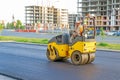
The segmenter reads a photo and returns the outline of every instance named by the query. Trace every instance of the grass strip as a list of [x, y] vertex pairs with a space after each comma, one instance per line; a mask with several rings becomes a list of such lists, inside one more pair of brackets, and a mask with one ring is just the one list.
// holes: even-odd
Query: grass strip
[[28, 38], [20, 37], [6, 36], [0, 36], [0, 41], [12, 41], [21, 42], [34, 43], [43, 44], [47, 44], [48, 43], [48, 39], [45, 39], [41, 38], [43, 39], [39, 38]]
[[[22, 42], [31, 43], [44, 44], [48, 44], [48, 39], [45, 39], [41, 38], [43, 39], [39, 38], [28, 38], [20, 37], [6, 36], [0, 36], [0, 41], [11, 41]], [[120, 50], [120, 44], [114, 44], [102, 42], [97, 42], [97, 48], [110, 49], [116, 50]]]
[[97, 48], [98, 48], [111, 49], [116, 50], [120, 50], [120, 44], [115, 44], [102, 42], [98, 42], [100, 43], [97, 43]]

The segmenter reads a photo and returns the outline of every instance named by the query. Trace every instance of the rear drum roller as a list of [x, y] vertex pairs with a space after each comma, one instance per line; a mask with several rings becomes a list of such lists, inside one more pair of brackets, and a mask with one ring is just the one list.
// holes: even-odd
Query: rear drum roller
[[54, 48], [52, 49], [54, 50], [51, 50], [47, 49], [46, 55], [49, 60], [51, 61], [55, 61], [59, 60], [59, 58], [57, 50]]
[[92, 54], [88, 54], [88, 63], [90, 63], [94, 61], [95, 57], [95, 53], [90, 53]]

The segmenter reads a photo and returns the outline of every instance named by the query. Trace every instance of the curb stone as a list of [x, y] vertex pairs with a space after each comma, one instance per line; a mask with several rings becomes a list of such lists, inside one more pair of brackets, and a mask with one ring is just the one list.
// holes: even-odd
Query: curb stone
[[38, 45], [43, 46], [47, 46], [47, 44], [43, 44], [31, 43], [20, 42], [12, 41], [0, 41], [1, 42], [7, 43], [8, 42], [12, 43], [21, 44], [34, 45]]
[[113, 52], [120, 52], [120, 50], [118, 50], [106, 49], [99, 48], [96, 50], [100, 51], [104, 51]]

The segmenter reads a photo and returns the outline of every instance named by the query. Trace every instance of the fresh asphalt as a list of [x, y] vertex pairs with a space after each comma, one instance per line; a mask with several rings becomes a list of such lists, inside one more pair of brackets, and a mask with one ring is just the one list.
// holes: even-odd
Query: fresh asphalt
[[48, 61], [45, 55], [47, 46], [36, 45], [28, 44], [23, 44], [11, 42], [4, 42], [6, 43], [0, 42], [0, 73], [1, 73], [15, 77], [20, 79], [27, 80], [119, 80], [120, 78], [120, 62], [120, 52], [103, 51], [99, 51], [99, 49], [96, 53], [96, 58], [94, 62], [90, 64], [77, 66], [71, 64], [69, 60], [65, 62], [52, 62]]

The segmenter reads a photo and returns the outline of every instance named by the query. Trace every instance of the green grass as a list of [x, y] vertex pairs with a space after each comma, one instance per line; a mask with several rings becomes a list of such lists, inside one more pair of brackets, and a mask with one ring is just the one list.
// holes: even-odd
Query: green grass
[[108, 43], [104, 43], [102, 42], [97, 45], [99, 46], [106, 47], [110, 45]]
[[43, 44], [47, 44], [48, 43], [48, 39], [45, 39], [41, 38], [43, 39], [37, 38], [28, 38], [20, 37], [6, 36], [0, 36], [0, 41], [12, 41], [21, 42], [34, 43]]
[[[0, 36], [0, 41], [14, 41], [19, 42], [32, 43], [43, 44], [47, 44], [48, 43], [48, 39], [45, 39], [41, 38], [43, 39], [39, 38], [28, 38], [20, 37], [6, 36]], [[98, 43], [97, 44], [97, 48], [110, 49], [116, 50], [120, 50], [120, 44], [114, 44], [102, 42]]]
[[114, 44], [101, 42], [99, 43], [97, 43], [97, 48], [98, 48], [111, 49], [116, 50], [120, 50], [120, 44]]

